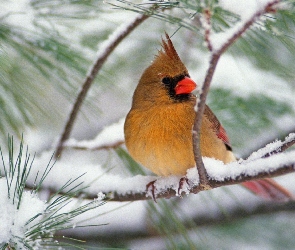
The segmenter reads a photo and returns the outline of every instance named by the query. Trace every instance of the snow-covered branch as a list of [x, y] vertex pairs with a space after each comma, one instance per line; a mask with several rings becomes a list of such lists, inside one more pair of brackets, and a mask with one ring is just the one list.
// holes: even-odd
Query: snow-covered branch
[[129, 23], [119, 26], [115, 32], [106, 40], [104, 44], [101, 45], [99, 50], [97, 54], [97, 57], [94, 63], [90, 69], [85, 79], [79, 92], [63, 131], [57, 146], [55, 157], [59, 157], [62, 152], [64, 143], [69, 137], [76, 119], [77, 115], [82, 104], [97, 74], [106, 60], [112, 52], [120, 43], [124, 38], [128, 35], [139, 25], [149, 17], [146, 15], [140, 14], [133, 20]]
[[[62, 160], [57, 162], [55, 167], [51, 170], [51, 174], [43, 184], [42, 188], [51, 190], [52, 192], [56, 192], [56, 187], [60, 186], [56, 177], [66, 175], [68, 178], [75, 179], [82, 170], [86, 173], [79, 179], [86, 185], [91, 183], [88, 188], [83, 190], [83, 197], [89, 199], [96, 198], [98, 192], [102, 192], [106, 194], [110, 200], [117, 201], [130, 201], [151, 199], [152, 195], [147, 193], [146, 186], [149, 182], [156, 180], [155, 185], [155, 195], [157, 199], [162, 198], [168, 198], [185, 194], [193, 193], [197, 193], [205, 189], [200, 185], [197, 173], [196, 168], [189, 169], [186, 176], [188, 181], [184, 183], [179, 194], [179, 176], [163, 177], [138, 175], [133, 177], [126, 177], [103, 172], [97, 165], [81, 167], [82, 162], [78, 162], [74, 159], [74, 163], [70, 163], [66, 160], [63, 162]], [[226, 165], [219, 161], [209, 158], [203, 158], [208, 175], [208, 183], [211, 188], [216, 188], [235, 184], [239, 184], [246, 181], [259, 179], [267, 177], [274, 177], [294, 172], [295, 168], [295, 151], [283, 152], [288, 146], [295, 142], [295, 132], [286, 137], [285, 141], [276, 141], [265, 146], [252, 154], [245, 160], [241, 159], [237, 162], [231, 163]], [[48, 158], [45, 156], [34, 159], [38, 167], [37, 171], [41, 171], [40, 168]], [[118, 124], [112, 126], [115, 131], [119, 128]], [[91, 145], [95, 148], [95, 144]], [[101, 143], [97, 141], [98, 145]]]
[[193, 140], [195, 161], [200, 179], [201, 186], [204, 190], [210, 188], [210, 183], [209, 183], [206, 169], [202, 160], [200, 144], [200, 132], [202, 121], [202, 117], [204, 112], [206, 100], [214, 73], [218, 62], [221, 56], [238, 38], [242, 36], [257, 19], [266, 13], [274, 10], [276, 5], [281, 1], [277, 0], [262, 0], [260, 1], [256, 1], [256, 7], [248, 11], [242, 16], [240, 21], [231, 28], [225, 32], [214, 34], [211, 29], [210, 20], [211, 15], [210, 10], [206, 9], [204, 13], [203, 24], [205, 32], [205, 40], [207, 43], [208, 48], [212, 53], [209, 65], [202, 88], [200, 97], [196, 105], [196, 109], [197, 113], [193, 129]]
[[[294, 172], [295, 170], [295, 164], [294, 160], [289, 163], [283, 163], [280, 161], [287, 157], [288, 159], [295, 158], [295, 154], [293, 151], [292, 153], [279, 155], [279, 157], [275, 156], [265, 159], [257, 160], [247, 164], [236, 163], [227, 165], [223, 165], [222, 163], [212, 159], [207, 159], [205, 164], [208, 174], [208, 182], [211, 188], [216, 188], [229, 185], [240, 184], [246, 181], [259, 179], [269, 177], [275, 177]], [[156, 199], [163, 198], [169, 198], [185, 194], [193, 193], [195, 194], [205, 190], [201, 185], [196, 183], [196, 179], [188, 179], [188, 183], [192, 183], [192, 187], [187, 186], [182, 190], [181, 194], [178, 194], [179, 182], [179, 178], [172, 177], [166, 178], [155, 178], [158, 181], [154, 183], [156, 187], [155, 194]], [[118, 190], [120, 192], [115, 191], [111, 192], [110, 200], [117, 201], [130, 201], [152, 199], [151, 195], [147, 194], [144, 189], [137, 192], [133, 190], [123, 194]], [[136, 183], [138, 177], [128, 178], [125, 184], [130, 183]], [[195, 169], [190, 169], [190, 175], [196, 175]], [[151, 177], [149, 177], [145, 183], [148, 184]], [[230, 172], [235, 172], [235, 175], [229, 175]], [[88, 198], [93, 198], [96, 196], [89, 195]], [[273, 161], [279, 161], [275, 165]], [[141, 182], [140, 186], [145, 187]], [[270, 167], [266, 170], [264, 167]], [[124, 189], [126, 189], [125, 185]]]
[[[209, 158], [205, 160], [205, 164], [208, 175], [208, 183], [211, 188], [216, 188], [236, 184], [240, 184], [246, 181], [253, 180], [269, 177], [274, 177], [294, 172], [295, 170], [295, 161], [290, 159], [295, 159], [295, 152], [272, 156], [266, 159], [256, 160], [246, 164], [240, 163], [235, 163], [224, 165], [223, 163]], [[169, 178], [162, 178], [157, 180], [156, 184], [156, 198], [170, 198], [174, 196], [179, 196], [178, 191], [179, 179], [177, 182], [174, 178], [174, 182]], [[129, 201], [151, 199], [153, 196], [147, 196], [146, 192], [136, 192], [121, 194], [114, 192], [112, 194], [111, 200], [120, 201]], [[205, 190], [200, 184], [196, 183], [196, 179], [192, 179], [188, 178], [188, 183], [192, 183], [193, 187], [185, 187], [180, 194], [197, 193]], [[196, 176], [195, 168], [189, 170], [190, 176]], [[233, 171], [233, 175], [229, 174]], [[287, 158], [286, 162], [283, 160]]]

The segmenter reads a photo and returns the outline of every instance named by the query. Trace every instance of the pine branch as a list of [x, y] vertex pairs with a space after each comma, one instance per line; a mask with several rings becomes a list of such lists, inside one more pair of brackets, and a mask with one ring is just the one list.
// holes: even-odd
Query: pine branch
[[259, 17], [268, 12], [273, 11], [275, 5], [279, 3], [279, 0], [274, 0], [267, 3], [264, 7], [253, 14], [248, 20], [244, 22], [242, 26], [237, 29], [231, 36], [229, 36], [226, 42], [222, 44], [220, 48], [212, 43], [210, 35], [210, 10], [207, 9], [204, 14], [205, 16], [205, 42], [206, 40], [209, 51], [212, 51], [209, 67], [206, 74], [201, 93], [197, 107], [197, 111], [196, 118], [194, 123], [193, 132], [193, 136], [194, 154], [196, 165], [199, 175], [201, 187], [206, 190], [212, 188], [208, 179], [208, 175], [203, 162], [201, 153], [200, 142], [200, 131], [202, 122], [202, 118], [205, 108], [206, 99], [217, 64], [221, 56], [242, 34], [246, 32], [249, 28]]
[[108, 57], [124, 38], [128, 35], [139, 25], [149, 17], [146, 15], [138, 15], [133, 21], [126, 26], [117, 28], [119, 29], [114, 32], [113, 36], [108, 40], [106, 45], [100, 51], [95, 62], [91, 68], [86, 78], [78, 95], [75, 103], [72, 108], [70, 115], [67, 121], [57, 147], [55, 155], [56, 158], [61, 156], [64, 142], [69, 138], [71, 132], [80, 108], [96, 76], [101, 68]]

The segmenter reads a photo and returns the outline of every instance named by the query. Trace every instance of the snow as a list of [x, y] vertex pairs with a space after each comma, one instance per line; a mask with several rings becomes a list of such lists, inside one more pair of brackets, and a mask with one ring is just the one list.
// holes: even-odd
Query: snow
[[285, 142], [290, 142], [295, 140], [295, 133], [291, 133], [286, 137]]
[[15, 0], [4, 0], [0, 2], [0, 17], [4, 17], [2, 16], [9, 15], [4, 19], [12, 25], [17, 27], [20, 26], [25, 27], [23, 28], [30, 29], [28, 28], [34, 29], [33, 21], [34, 21], [35, 16], [35, 12], [33, 8], [31, 6], [31, 1], [29, 0], [13, 1]]
[[[20, 205], [18, 210], [16, 206], [17, 204], [16, 200], [13, 204], [13, 192], [9, 199], [8, 196], [7, 183], [5, 178], [0, 178], [0, 194], [1, 192], [0, 201], [0, 243], [11, 242], [16, 242], [18, 238], [25, 238], [25, 231], [29, 228], [31, 224], [27, 224], [28, 220], [39, 214], [43, 214], [45, 210], [46, 206], [45, 202], [39, 199], [36, 195], [28, 191], [24, 191]], [[37, 223], [43, 216], [39, 216], [32, 222]], [[11, 190], [15, 190], [13, 186]]]
[[[273, 152], [280, 152], [282, 145], [283, 147], [283, 142], [279, 140], [275, 140], [277, 141], [268, 144], [263, 148], [262, 148], [257, 151], [252, 153], [245, 162], [249, 162], [254, 160], [262, 158], [262, 157], [268, 153]], [[295, 133], [290, 133], [285, 139], [285, 143], [290, 142], [295, 140]]]
[[241, 20], [245, 21], [253, 16], [253, 13], [263, 10], [268, 3], [272, 2], [274, 1], [266, 0], [235, 0], [237, 1], [229, 0], [220, 0], [219, 3], [220, 7], [231, 12], [240, 16]]
[[[101, 44], [97, 53], [97, 58], [103, 58], [109, 51], [110, 47], [112, 47], [118, 39], [130, 29], [136, 20], [143, 16], [140, 14], [139, 14], [135, 16], [135, 18], [131, 21], [128, 20], [128, 21], [121, 24], [117, 29], [113, 31], [109, 37]], [[87, 75], [89, 76], [90, 75], [90, 71]]]
[[220, 161], [210, 158], [204, 158], [205, 166], [210, 179], [218, 181], [223, 181], [227, 178], [231, 178], [234, 179], [241, 175], [250, 176], [254, 176], [258, 174], [263, 172], [267, 172], [271, 173], [280, 167], [284, 165], [294, 164], [295, 152], [291, 150], [291, 152], [282, 153], [274, 155], [273, 156], [261, 159], [257, 159], [252, 161], [245, 161], [241, 160], [238, 162], [234, 162], [226, 165]]
[[113, 145], [119, 142], [125, 141], [124, 140], [124, 126], [125, 118], [121, 118], [119, 122], [113, 124], [106, 127], [92, 140], [88, 140], [76, 141], [78, 140], [72, 138], [67, 141], [64, 145], [67, 147], [78, 147], [90, 149], [98, 148], [104, 146]]
[[[216, 68], [211, 84], [212, 88], [222, 88], [231, 91], [233, 95], [247, 99], [254, 95], [260, 95], [268, 97], [273, 100], [281, 102], [284, 100], [289, 103], [294, 103], [294, 96], [295, 92], [293, 87], [287, 81], [275, 74], [258, 68], [246, 58], [242, 57], [236, 57], [226, 53], [222, 55]], [[192, 77], [197, 83], [202, 83], [205, 76], [208, 64], [203, 62], [199, 68], [190, 70]], [[206, 53], [198, 52], [197, 56], [201, 58], [206, 58]], [[294, 109], [295, 112], [295, 105], [291, 105]]]

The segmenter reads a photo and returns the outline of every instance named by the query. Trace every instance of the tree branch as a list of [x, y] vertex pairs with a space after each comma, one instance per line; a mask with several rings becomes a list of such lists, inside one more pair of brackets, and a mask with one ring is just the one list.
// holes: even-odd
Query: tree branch
[[281, 146], [279, 146], [281, 147], [265, 154], [262, 158], [266, 158], [272, 155], [277, 154], [286, 150], [291, 147], [291, 146], [295, 144], [295, 133], [291, 133], [290, 135], [289, 133], [289, 137], [290, 139], [285, 140]]
[[279, 0], [275, 0], [270, 2], [262, 9], [253, 14], [251, 18], [247, 21], [235, 32], [234, 32], [220, 48], [216, 48], [210, 39], [210, 30], [208, 30], [210, 25], [210, 12], [207, 8], [204, 13], [205, 17], [205, 40], [207, 44], [209, 51], [212, 51], [210, 62], [203, 85], [201, 93], [199, 100], [197, 104], [197, 112], [196, 117], [193, 128], [193, 138], [194, 154], [196, 165], [199, 175], [200, 180], [201, 188], [206, 189], [212, 188], [209, 183], [206, 169], [205, 169], [201, 154], [200, 143], [200, 132], [202, 121], [202, 117], [204, 112], [206, 100], [215, 70], [220, 57], [250, 26], [255, 22], [257, 18], [266, 13], [273, 10], [275, 5], [279, 2]]
[[[227, 178], [222, 181], [218, 181], [208, 178], [208, 183], [212, 189], [217, 188], [223, 186], [227, 186], [231, 185], [240, 184], [246, 181], [255, 180], [265, 178], [275, 177], [295, 172], [295, 162], [287, 165], [283, 165], [271, 172], [266, 171], [258, 173], [254, 176], [248, 176], [242, 174], [234, 178]], [[147, 192], [136, 192], [123, 194], [119, 194], [116, 190], [108, 196], [111, 201], [118, 201], [123, 202], [127, 201], [148, 200], [153, 198], [151, 196], [147, 196]], [[169, 199], [169, 198], [179, 196], [179, 195], [173, 188], [168, 188], [168, 189], [158, 194], [154, 194], [156, 199], [164, 198]], [[189, 191], [195, 194], [205, 190], [201, 184], [191, 188]], [[96, 198], [96, 195], [86, 193], [85, 198], [93, 199]]]
[[[295, 172], [295, 162], [283, 165], [271, 171], [261, 171], [253, 175], [247, 175], [242, 173], [238, 176], [226, 178], [221, 181], [215, 180], [208, 175], [208, 184], [210, 185], [211, 189], [220, 187], [225, 186], [240, 184], [247, 181], [255, 180], [265, 178], [271, 178]], [[148, 200], [152, 199], [152, 196], [148, 195], [146, 191], [131, 191], [127, 193], [120, 193], [116, 190], [112, 191], [107, 191], [100, 187], [99, 186], [97, 192], [100, 191], [106, 194], [109, 201], [117, 201], [124, 202], [129, 201]], [[180, 194], [172, 188], [167, 188], [159, 193], [155, 193], [155, 199], [165, 198], [167, 199], [179, 196], [183, 194], [187, 194], [187, 192], [183, 192]], [[76, 196], [85, 199], [93, 199], [97, 198], [97, 193], [83, 191], [81, 195], [77, 194]], [[204, 191], [204, 187], [200, 184], [187, 189], [189, 192], [196, 194], [202, 191]], [[56, 188], [48, 187], [42, 187], [45, 189], [53, 193], [57, 192]], [[26, 184], [26, 189], [33, 189], [33, 186]], [[61, 196], [64, 192], [60, 192]], [[190, 182], [189, 178], [187, 182]]]
[[88, 73], [80, 91], [75, 102], [73, 106], [69, 117], [64, 128], [62, 135], [59, 140], [55, 155], [55, 158], [60, 157], [62, 153], [63, 147], [64, 142], [69, 138], [71, 132], [78, 113], [81, 106], [97, 74], [108, 57], [121, 41], [135, 29], [139, 25], [149, 17], [141, 14], [136, 17], [132, 22], [125, 27], [119, 27], [118, 30], [113, 33], [117, 36], [112, 36], [107, 42], [106, 46], [103, 46], [103, 49], [100, 49], [101, 53], [99, 53], [95, 62]]
[[206, 75], [202, 90], [202, 94], [200, 95], [197, 112], [193, 128], [193, 142], [194, 156], [196, 164], [197, 169], [199, 174], [200, 182], [204, 189], [210, 189], [210, 186], [208, 181], [207, 172], [204, 166], [204, 164], [202, 158], [200, 144], [200, 132], [202, 120], [203, 112], [204, 112], [206, 99], [215, 69], [219, 59], [220, 55], [216, 54], [218, 55], [213, 55], [211, 59], [209, 68]]
[[[234, 168], [240, 171], [236, 171], [236, 175], [233, 176], [229, 174], [231, 176], [220, 181], [215, 179], [217, 177], [208, 175], [208, 183], [211, 188], [215, 188], [242, 183], [246, 181], [259, 179], [269, 177], [274, 177], [295, 172], [295, 160], [290, 161], [286, 159], [286, 154], [295, 154], [292, 152], [286, 153], [280, 158], [281, 162], [274, 165], [272, 164], [276, 162], [274, 157], [280, 157], [280, 153], [285, 150], [292, 144], [295, 144], [295, 134], [293, 133], [286, 137], [286, 140], [276, 147], [276, 149], [281, 148], [279, 152], [271, 147], [267, 147], [260, 149], [255, 152], [253, 152], [249, 158], [243, 161], [236, 162]], [[128, 187], [131, 183], [132, 188], [124, 193], [119, 193], [121, 189], [117, 185], [117, 190], [111, 190], [112, 182], [104, 191], [104, 186], [99, 186], [94, 191], [88, 192], [85, 189], [81, 195], [77, 194], [76, 197], [83, 197], [83, 199], [92, 199], [97, 198], [97, 192], [104, 192], [110, 201], [128, 201], [147, 200], [153, 198], [146, 193], [145, 183], [140, 184], [143, 188], [138, 187], [136, 192], [133, 183], [139, 181], [131, 178], [135, 178], [137, 177], [132, 177], [121, 184], [125, 191], [130, 189]], [[178, 188], [169, 188], [165, 189], [161, 187], [161, 190], [156, 190], [155, 195], [157, 199], [162, 198], [169, 198], [179, 196]], [[204, 188], [200, 183], [198, 184], [189, 186], [186, 191], [192, 193], [197, 193], [204, 190]], [[43, 185], [42, 189], [48, 190], [55, 194], [57, 191], [49, 182], [49, 185]], [[259, 153], [262, 150], [266, 153], [266, 152], [265, 148], [269, 149], [267, 153], [276, 152], [277, 155], [272, 154], [266, 159], [263, 154]], [[263, 166], [271, 164], [272, 168], [263, 167], [257, 168], [259, 161], [268, 161], [267, 164], [263, 162]], [[141, 181], [149, 183], [151, 181], [152, 177], [139, 176]], [[255, 165], [255, 172], [250, 171], [251, 175], [246, 173], [245, 169], [249, 169], [250, 165], [245, 165], [249, 163], [252, 163], [252, 170]], [[26, 189], [33, 189], [33, 186], [26, 184]], [[188, 179], [188, 183], [194, 183], [194, 180]], [[226, 172], [229, 166], [219, 166], [224, 167]], [[258, 152], [260, 156], [252, 158], [252, 155], [256, 156]], [[171, 184], [179, 185], [178, 180], [177, 182]], [[91, 179], [85, 182], [92, 181], [93, 173]], [[230, 169], [228, 172], [233, 173]], [[211, 166], [207, 166], [208, 170]], [[166, 182], [165, 178], [162, 179]], [[213, 167], [219, 167], [218, 165]]]
[[78, 146], [69, 146], [65, 145], [64, 147], [67, 147], [72, 149], [83, 150], [93, 151], [104, 150], [108, 150], [115, 149], [122, 145], [123, 143], [124, 145], [124, 141], [119, 141], [112, 143], [108, 144], [104, 144], [96, 147]]
[[[194, 229], [199, 228], [203, 226], [208, 226], [221, 225], [227, 222], [231, 223], [238, 220], [243, 219], [247, 217], [259, 215], [272, 214], [283, 212], [293, 213], [290, 215], [294, 216], [295, 206], [295, 201], [290, 201], [286, 203], [266, 203], [260, 204], [256, 206], [250, 210], [244, 207], [241, 207], [241, 204], [237, 204], [237, 206], [228, 210], [224, 214], [222, 211], [218, 214], [215, 213], [213, 217], [211, 213], [205, 214], [197, 215], [189, 219], [182, 222], [186, 229]], [[127, 242], [137, 237], [142, 239], [153, 240], [149, 237], [155, 237], [155, 232], [150, 230], [136, 232], [132, 229], [121, 230], [118, 228], [113, 230], [111, 234], [105, 234], [105, 232], [98, 232], [94, 235], [83, 235], [83, 240], [89, 241], [92, 239], [98, 238], [102, 241], [112, 241], [114, 238], [118, 240]], [[71, 232], [64, 231], [62, 235], [66, 235]], [[192, 225], [192, 221], [194, 222]]]
[[[242, 183], [246, 181], [255, 180], [265, 178], [270, 178], [279, 176], [294, 172], [295, 172], [295, 162], [289, 164], [284, 164], [280, 166], [274, 170], [269, 171], [265, 170], [261, 171], [257, 170], [257, 173], [254, 175], [249, 175], [241, 174], [233, 178], [226, 178], [222, 181], [217, 181], [212, 177], [208, 176], [208, 185], [212, 188], [217, 188], [223, 186], [238, 184]], [[257, 160], [270, 157], [283, 152], [293, 145], [295, 144], [295, 133], [290, 133], [283, 142], [279, 142], [275, 141], [273, 145], [269, 144], [253, 153], [245, 161], [241, 161], [240, 165], [242, 166], [246, 162], [250, 160], [255, 163]], [[111, 200], [116, 201], [124, 201], [145, 200], [153, 198], [145, 193], [146, 192], [141, 192], [129, 194], [118, 194], [117, 192], [113, 192], [111, 196]], [[173, 188], [162, 191], [164, 192], [155, 195], [157, 199], [162, 198], [169, 198], [174, 197], [179, 195]], [[191, 188], [188, 192], [195, 193], [206, 190], [200, 181], [200, 184]], [[257, 155], [258, 154], [260, 156], [253, 159], [249, 159], [253, 155]], [[258, 152], [262, 151], [262, 153]], [[187, 181], [190, 182], [190, 180]]]

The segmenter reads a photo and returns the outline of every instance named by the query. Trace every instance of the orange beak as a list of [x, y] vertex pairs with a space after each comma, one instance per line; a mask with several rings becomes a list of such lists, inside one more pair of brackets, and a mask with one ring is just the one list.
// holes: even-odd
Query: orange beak
[[185, 79], [180, 80], [177, 84], [175, 88], [176, 95], [183, 94], [188, 94], [192, 92], [196, 87], [197, 85], [191, 78], [187, 77], [183, 78]]

